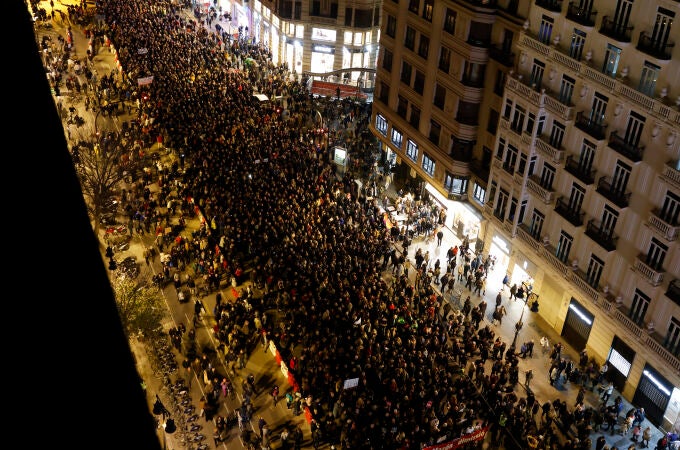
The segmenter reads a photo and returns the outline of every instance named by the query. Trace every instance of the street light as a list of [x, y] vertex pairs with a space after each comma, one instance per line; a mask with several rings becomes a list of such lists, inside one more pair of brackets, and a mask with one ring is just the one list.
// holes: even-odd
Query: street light
[[528, 294], [523, 300], [522, 311], [519, 319], [515, 325], [515, 329], [514, 336], [511, 346], [512, 348], [516, 348], [516, 343], [518, 335], [523, 326], [523, 321], [522, 321], [524, 313], [525, 313], [526, 305], [528, 301]]

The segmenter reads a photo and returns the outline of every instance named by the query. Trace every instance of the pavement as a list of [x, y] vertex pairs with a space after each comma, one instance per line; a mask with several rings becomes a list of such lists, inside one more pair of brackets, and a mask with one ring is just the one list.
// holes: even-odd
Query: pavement
[[[551, 343], [562, 342], [564, 356], [578, 362], [578, 355], [540, 315], [532, 312], [523, 302], [510, 300], [507, 288], [502, 299], [508, 313], [501, 325], [490, 325], [509, 345], [515, 335], [515, 324], [521, 317], [524, 324], [517, 336], [517, 347], [531, 338], [536, 344], [533, 356], [519, 361], [520, 379], [515, 391], [521, 397], [527, 394], [523, 385], [525, 371], [532, 369], [534, 374], [530, 388], [541, 403], [558, 398], [572, 407], [579, 387], [574, 383], [550, 385], [548, 378], [549, 356], [542, 351], [539, 342], [544, 335]], [[240, 387], [240, 380], [250, 372], [256, 375], [261, 394], [253, 400], [257, 411], [248, 428], [257, 431], [257, 418], [261, 413], [277, 437], [283, 425], [300, 426], [304, 433], [304, 448], [311, 448], [311, 432], [302, 414], [295, 418], [282, 401], [274, 408], [264, 388], [277, 383], [281, 388], [281, 395], [285, 394], [288, 382], [279, 369], [272, 354], [262, 351], [254, 351], [248, 359], [246, 368], [237, 374], [234, 385]], [[83, 138], [92, 138], [98, 130], [120, 130], [122, 122], [136, 118], [126, 108], [112, 117], [103, 117], [85, 108], [85, 95], [66, 92], [62, 89], [61, 101], [65, 109], [72, 105], [85, 120], [85, 124], [77, 129], [71, 128], [71, 143]], [[443, 227], [444, 238], [441, 246], [437, 246], [436, 238], [427, 243], [423, 238], [416, 238], [409, 248], [408, 256], [413, 262], [416, 249], [429, 250], [432, 262], [440, 259], [445, 263], [447, 249], [462, 242], [450, 228]], [[137, 360], [140, 373], [146, 382], [150, 409], [157, 393], [163, 390], [163, 381], [151, 370], [145, 346], [133, 341], [131, 346]], [[175, 289], [171, 285], [163, 290], [165, 301], [171, 314], [166, 325], [167, 330], [180, 323], [191, 324], [193, 317], [193, 302], [179, 303]], [[488, 278], [484, 297], [491, 311], [507, 268], [496, 263]], [[144, 250], [153, 245], [154, 235], [134, 235], [128, 251], [116, 257], [134, 255], [144, 266]], [[100, 75], [116, 69], [115, 51], [103, 46], [93, 59], [94, 67]], [[630, 436], [613, 435], [608, 432], [595, 432], [591, 434], [594, 450], [597, 437], [603, 434], [610, 448], [627, 449], [631, 443]], [[208, 313], [196, 329], [200, 344], [216, 344], [212, 330], [214, 320]], [[79, 27], [73, 25], [76, 56], [82, 58], [86, 55], [87, 40]], [[37, 31], [38, 36], [48, 35], [54, 38], [59, 34], [64, 35], [66, 23], [57, 15], [52, 28], [42, 28]], [[216, 448], [247, 448], [236, 426], [230, 431], [228, 440]], [[187, 375], [192, 382], [191, 397], [195, 405], [203, 392], [202, 380]], [[184, 446], [178, 436], [159, 432], [167, 448], [180, 448]], [[229, 416], [240, 403], [240, 397], [224, 402], [218, 414]], [[162, 162], [169, 164], [174, 156], [170, 150], [158, 148], [155, 143], [148, 151], [161, 153]], [[213, 449], [212, 434], [213, 424], [207, 423], [201, 418], [202, 433], [207, 437], [205, 441]], [[143, 268], [141, 276], [150, 276], [161, 269], [160, 261], [156, 258], [149, 267]], [[597, 407], [600, 403], [597, 392], [586, 391], [585, 405]], [[216, 291], [202, 299], [209, 313], [214, 309]], [[664, 432], [645, 420], [643, 427], [650, 425], [653, 432], [652, 447]], [[391, 182], [386, 191], [387, 196], [394, 202], [398, 188]], [[187, 222], [186, 235], [198, 228], [198, 218]], [[232, 288], [221, 289], [223, 298], [235, 301]], [[463, 289], [462, 298], [471, 295], [473, 306], [479, 303], [480, 298]], [[63, 0], [54, 5], [56, 9], [69, 4], [77, 4], [78, 0]], [[624, 397], [624, 412], [632, 407]], [[50, 11], [49, 1], [43, 1], [40, 5]], [[409, 278], [414, 281], [415, 270], [409, 270]], [[184, 10], [186, 17], [193, 17], [191, 10]], [[281, 443], [274, 439], [273, 448], [277, 448]], [[611, 397], [612, 402], [620, 393], [614, 392]], [[384, 276], [389, 279], [392, 275], [388, 269]], [[236, 287], [240, 290], [246, 288], [247, 283]], [[394, 245], [401, 252], [401, 244]], [[488, 316], [482, 320], [490, 324]], [[456, 283], [456, 290], [463, 284]], [[149, 186], [153, 191], [158, 186]]]

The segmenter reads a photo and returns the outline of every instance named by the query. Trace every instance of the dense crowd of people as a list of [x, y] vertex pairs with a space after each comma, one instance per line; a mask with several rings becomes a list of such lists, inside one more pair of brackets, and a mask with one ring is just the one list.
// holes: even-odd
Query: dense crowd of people
[[[359, 131], [366, 126], [370, 109], [350, 101], [319, 103], [306, 89], [305, 79], [272, 62], [268, 48], [249, 39], [234, 39], [217, 25], [213, 14], [188, 19], [172, 1], [113, 0], [100, 4], [102, 21], [94, 21], [86, 27], [93, 54], [102, 46], [115, 49], [120, 66], [94, 82], [97, 99], [118, 98], [120, 109], [134, 105], [138, 118], [118, 144], [131, 147], [127, 158], [132, 160], [153, 143], [173, 148], [181, 156], [178, 163], [131, 177], [135, 188], [121, 198], [138, 233], [166, 230], [174, 214], [194, 214], [196, 207], [205, 220], [194, 235], [156, 241], [168, 281], [172, 270], [196, 274], [198, 282], [214, 292], [224, 278], [237, 287], [247, 276], [266, 293], [261, 298], [244, 289], [233, 303], [217, 295], [214, 313], [221, 354], [234, 363], [234, 371], [244, 368], [246, 354], [272, 338], [297, 382], [296, 393], [285, 398], [294, 413], [309, 410], [314, 447], [324, 441], [345, 448], [419, 449], [490, 426], [495, 445], [517, 448], [591, 449], [592, 409], [577, 403], [573, 411], [560, 401], [540, 403], [528, 388], [524, 397], [514, 391], [519, 379], [518, 359], [534, 349], [509, 347], [483, 319], [487, 303], [475, 304], [469, 296], [460, 309], [443, 308], [443, 294], [456, 283], [466, 283], [473, 293], [483, 293], [485, 275], [494, 262], [453, 248], [441, 268], [422, 254], [415, 259], [416, 283], [410, 282], [404, 259], [394, 259], [395, 236], [386, 226], [379, 198], [367, 196], [348, 174], [339, 180], [324, 145], [309, 125], [318, 110]], [[210, 388], [201, 408], [211, 414], [211, 404], [231, 390], [227, 374], [222, 374], [191, 345], [193, 331], [173, 332], [173, 344], [182, 349]], [[441, 212], [410, 200], [396, 203], [397, 212], [408, 216], [412, 231], [426, 234], [444, 221]], [[238, 416], [239, 427], [253, 416], [251, 397], [258, 392], [253, 379], [243, 385], [244, 400]], [[265, 422], [251, 439], [266, 449], [272, 436]], [[281, 440], [300, 449], [302, 431], [294, 429]], [[253, 99], [253, 92], [286, 99], [284, 104]], [[65, 71], [63, 59], [45, 58], [55, 72]], [[358, 134], [346, 143], [355, 150], [365, 146]], [[277, 307], [282, 318], [274, 323], [265, 310]], [[224, 435], [225, 421], [219, 416], [216, 442]], [[405, 227], [397, 238], [404, 243], [414, 236]], [[557, 369], [563, 361], [557, 347], [551, 355]], [[145, 186], [156, 182], [162, 190], [154, 195]], [[345, 380], [358, 379], [356, 387], [344, 389]], [[194, 278], [186, 281], [194, 294]], [[185, 280], [175, 278], [179, 291]], [[45, 54], [51, 53], [51, 46], [45, 42]], [[196, 317], [203, 312], [197, 302]], [[155, 213], [163, 205], [165, 215]]]

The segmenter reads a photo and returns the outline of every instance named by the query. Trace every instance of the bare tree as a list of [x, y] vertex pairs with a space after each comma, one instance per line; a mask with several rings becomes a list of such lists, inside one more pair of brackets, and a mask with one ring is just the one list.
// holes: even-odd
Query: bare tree
[[101, 220], [104, 214], [111, 212], [110, 207], [120, 184], [124, 178], [124, 172], [121, 164], [126, 150], [121, 144], [117, 133], [109, 132], [97, 142], [93, 143], [85, 141], [81, 141], [73, 147], [74, 161], [81, 187], [87, 206], [89, 215], [94, 222], [94, 231], [98, 237]]

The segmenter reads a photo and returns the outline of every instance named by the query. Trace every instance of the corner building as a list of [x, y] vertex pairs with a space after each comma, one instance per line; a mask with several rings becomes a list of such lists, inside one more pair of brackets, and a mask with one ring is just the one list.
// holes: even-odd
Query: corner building
[[[310, 0], [306, 1], [292, 0], [279, 1], [265, 0], [217, 0], [217, 5], [225, 12], [229, 12], [232, 18], [229, 31], [237, 36], [239, 28], [249, 37], [269, 48], [272, 54], [272, 61], [276, 64], [283, 64], [298, 75], [307, 74], [318, 77], [325, 77], [342, 85], [355, 85], [366, 91], [372, 90], [374, 83], [375, 67], [378, 51], [380, 12], [380, 2], [376, 0]], [[321, 92], [322, 95], [334, 95], [335, 89], [329, 89], [329, 92]], [[213, 3], [205, 3], [205, 10]]]
[[[679, 28], [672, 25], [680, 4], [674, 1], [577, 1], [535, 0], [531, 3], [484, 1], [384, 0], [381, 44], [371, 127], [388, 159], [395, 164], [397, 176], [414, 183], [448, 211], [446, 226], [465, 229], [478, 250], [493, 254], [506, 266], [512, 282], [530, 286], [533, 298], [540, 300], [539, 314], [576, 350], [585, 349], [599, 363], [608, 362], [610, 379], [632, 404], [645, 407], [648, 419], [667, 430], [677, 425], [680, 406], [680, 99]], [[478, 227], [470, 225], [478, 215]]]

